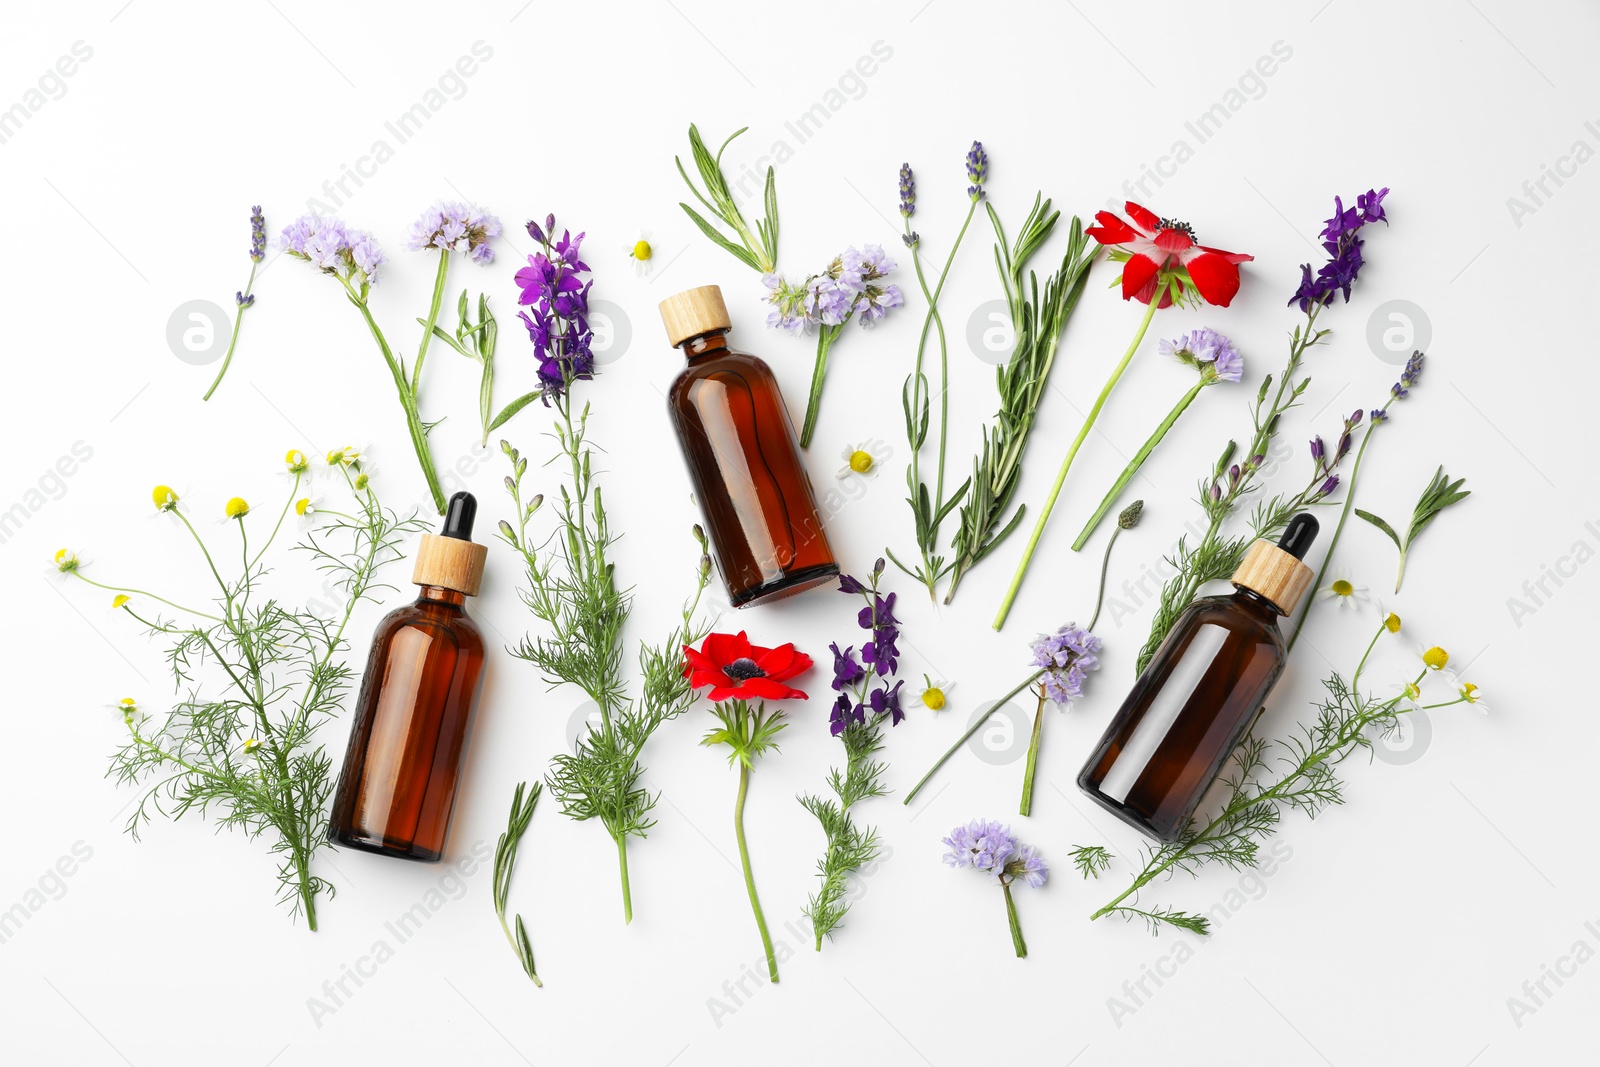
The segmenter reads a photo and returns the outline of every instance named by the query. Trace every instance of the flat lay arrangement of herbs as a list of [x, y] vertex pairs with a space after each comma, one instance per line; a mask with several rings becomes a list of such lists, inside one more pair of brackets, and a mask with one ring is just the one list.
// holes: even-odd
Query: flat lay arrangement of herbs
[[[90, 578], [76, 554], [62, 549], [55, 561], [59, 573], [113, 594], [112, 607], [130, 617], [166, 647], [165, 658], [179, 698], [164, 714], [146, 713], [133, 697], [120, 703], [129, 737], [112, 758], [110, 777], [142, 791], [125, 827], [135, 838], [157, 815], [175, 820], [193, 814], [266, 842], [278, 862], [279, 901], [317, 930], [317, 898], [336, 889], [312, 868], [314, 859], [327, 844], [327, 810], [333, 787], [332, 761], [316, 737], [317, 729], [340, 712], [352, 675], [342, 658], [348, 647], [346, 630], [356, 607], [386, 590], [378, 574], [400, 556], [400, 544], [424, 525], [382, 506], [357, 453], [345, 448], [327, 455], [328, 475], [350, 495], [345, 509], [312, 503], [310, 462], [299, 449], [284, 457], [291, 488], [264, 532], [252, 540], [249, 529], [262, 519], [241, 496], [230, 498], [218, 510], [230, 528], [227, 550], [206, 541], [188, 515], [190, 505], [166, 484], [152, 490], [153, 507], [192, 540], [202, 570], [216, 585], [214, 597], [205, 607], [187, 606], [148, 591]], [[339, 603], [331, 617], [306, 608], [294, 608], [262, 592], [271, 551], [293, 515], [312, 525], [296, 548], [305, 553], [312, 571], [325, 574]]]

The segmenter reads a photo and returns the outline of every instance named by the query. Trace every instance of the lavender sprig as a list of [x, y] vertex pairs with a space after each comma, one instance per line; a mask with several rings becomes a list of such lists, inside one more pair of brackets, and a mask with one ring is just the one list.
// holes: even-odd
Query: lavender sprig
[[219, 386], [231, 363], [238, 340], [244, 312], [255, 304], [253, 286], [260, 263], [264, 260], [266, 242], [265, 223], [261, 206], [254, 205], [250, 216], [251, 230], [251, 242], [248, 254], [252, 264], [246, 285], [242, 291], [236, 291], [236, 312], [230, 342], [216, 377], [202, 399], [207, 402]]

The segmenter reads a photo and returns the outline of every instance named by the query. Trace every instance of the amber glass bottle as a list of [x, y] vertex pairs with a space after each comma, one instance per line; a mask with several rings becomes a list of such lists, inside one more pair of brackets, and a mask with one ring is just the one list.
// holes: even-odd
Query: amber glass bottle
[[673, 382], [668, 393], [669, 409], [730, 601], [735, 608], [777, 599], [827, 582], [839, 573], [778, 385], [766, 362], [728, 347], [725, 336], [731, 324], [717, 286], [704, 286], [669, 297], [659, 305], [670, 343], [683, 350], [689, 364]]
[[1276, 547], [1263, 539], [1252, 545], [1232, 579], [1236, 593], [1199, 599], [1178, 617], [1157, 652], [1139, 678], [1077, 779], [1080, 788], [1101, 805], [1157, 840], [1170, 843], [1180, 837], [1205, 793], [1241, 740], [1283, 668], [1287, 649], [1276, 620], [1291, 613], [1313, 579], [1302, 559], [1319, 526], [1309, 513], [1293, 518]]
[[336, 844], [397, 857], [432, 862], [443, 857], [465, 738], [484, 668], [485, 646], [478, 630], [464, 610], [465, 599], [479, 591], [487, 547], [470, 540], [476, 505], [472, 494], [462, 492], [452, 496], [441, 535], [424, 535], [417, 552], [413, 581], [422, 588], [415, 603], [391, 612], [381, 621], [374, 636], [332, 812], [329, 837]]

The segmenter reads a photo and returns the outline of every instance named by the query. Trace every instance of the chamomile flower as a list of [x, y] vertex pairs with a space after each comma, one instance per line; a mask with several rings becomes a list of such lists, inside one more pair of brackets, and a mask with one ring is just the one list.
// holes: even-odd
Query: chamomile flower
[[179, 496], [169, 485], [158, 485], [153, 488], [151, 493], [152, 501], [158, 512], [168, 512], [177, 510], [180, 500]]
[[130, 697], [124, 697], [115, 705], [116, 709], [122, 713], [125, 724], [131, 725], [135, 716], [138, 712], [138, 706], [136, 700]]
[[1402, 627], [1402, 622], [1400, 617], [1393, 612], [1384, 610], [1380, 608], [1380, 612], [1385, 630], [1392, 634], [1396, 634], [1400, 632]]
[[1481, 712], [1487, 714], [1489, 711], [1489, 707], [1482, 697], [1480, 688], [1469, 682], [1463, 682], [1458, 688], [1458, 692], [1462, 700], [1475, 707]]
[[115, 595], [112, 601], [112, 609], [118, 609], [124, 608], [132, 599], [126, 594], [119, 594]]
[[1336, 601], [1341, 609], [1357, 607], [1368, 600], [1368, 590], [1366, 586], [1356, 584], [1347, 572], [1337, 572], [1329, 584], [1317, 592], [1318, 599], [1326, 600], [1331, 599]]
[[224, 515], [229, 520], [241, 519], [248, 515], [250, 508], [249, 504], [241, 497], [232, 497], [224, 505]]
[[302, 497], [294, 502], [292, 506], [298, 521], [298, 525], [303, 529], [311, 527], [319, 521], [318, 516], [320, 505], [320, 498], [308, 497]]
[[847, 444], [840, 453], [845, 464], [837, 473], [837, 478], [846, 479], [854, 475], [875, 478], [879, 472], [871, 447], [873, 442], [866, 442], [861, 444]]
[[286, 452], [284, 460], [287, 474], [292, 476], [305, 475], [309, 470], [310, 464], [304, 452], [298, 449], [291, 449]]
[[1414, 708], [1419, 705], [1421, 698], [1421, 690], [1419, 684], [1408, 681], [1391, 687], [1400, 695], [1400, 702]]
[[328, 452], [326, 456], [326, 463], [330, 468], [343, 467], [359, 467], [361, 460], [361, 452], [353, 446], [348, 446]]
[[638, 239], [629, 248], [626, 256], [634, 262], [635, 271], [637, 275], [642, 276], [648, 275], [653, 268], [653, 259], [654, 251], [649, 239], [651, 235], [648, 230], [640, 230]]
[[255, 737], [250, 737], [243, 742], [242, 750], [245, 755], [252, 755], [260, 748], [260, 741]]
[[924, 678], [925, 686], [917, 695], [918, 702], [926, 709], [935, 712], [939, 712], [947, 706], [949, 695], [955, 684], [939, 679], [934, 679], [925, 674]]
[[78, 569], [81, 563], [79, 557], [68, 549], [62, 548], [56, 552], [53, 558], [56, 572], [62, 574], [72, 573]]

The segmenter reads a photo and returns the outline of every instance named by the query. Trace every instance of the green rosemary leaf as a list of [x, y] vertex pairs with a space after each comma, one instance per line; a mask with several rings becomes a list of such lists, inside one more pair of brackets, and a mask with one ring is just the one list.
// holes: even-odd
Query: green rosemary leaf
[[746, 249], [730, 241], [705, 219], [686, 204], [680, 203], [680, 206], [706, 237], [753, 269], [760, 270], [760, 265], [753, 254]]
[[1360, 518], [1366, 521], [1388, 536], [1398, 550], [1403, 550], [1401, 539], [1389, 523], [1372, 513], [1360, 508], [1355, 508], [1354, 513]]
[[526, 973], [536, 986], [543, 986], [535, 968], [532, 948], [521, 914], [514, 915], [514, 930], [506, 918], [510, 882], [518, 846], [530, 823], [541, 792], [541, 783], [535, 780], [530, 791], [527, 782], [519, 782], [515, 789], [506, 830], [498, 837], [493, 872], [493, 903], [500, 925]]

